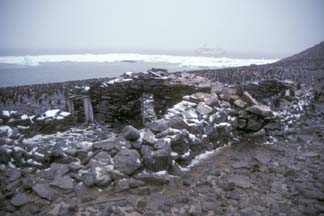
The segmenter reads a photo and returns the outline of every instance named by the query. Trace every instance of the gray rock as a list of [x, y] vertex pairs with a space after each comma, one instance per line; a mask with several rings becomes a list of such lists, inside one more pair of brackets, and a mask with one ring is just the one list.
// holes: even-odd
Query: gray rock
[[252, 131], [256, 132], [262, 129], [264, 125], [264, 121], [261, 119], [248, 119], [247, 126], [246, 124], [246, 129]]
[[22, 174], [20, 170], [16, 169], [8, 169], [6, 172], [6, 176], [7, 176], [10, 182], [14, 181], [21, 177]]
[[115, 186], [115, 187], [114, 189], [119, 192], [128, 190], [130, 187], [129, 183], [127, 179], [123, 179], [119, 180]]
[[70, 170], [74, 172], [84, 168], [84, 166], [82, 165], [77, 164], [73, 163], [70, 163], [68, 166]]
[[220, 140], [227, 141], [231, 136], [232, 127], [231, 124], [224, 122], [225, 123], [216, 124], [212, 131], [212, 132], [209, 136], [211, 140]]
[[83, 173], [81, 177], [81, 180], [84, 184], [85, 185], [89, 187], [93, 187], [96, 183], [96, 175], [93, 173], [89, 172], [87, 173]]
[[128, 180], [130, 188], [136, 188], [144, 186], [145, 184], [143, 181], [131, 178], [131, 179]]
[[240, 108], [245, 108], [247, 105], [248, 104], [241, 99], [236, 99], [233, 103], [234, 105]]
[[46, 199], [51, 201], [52, 200], [54, 199], [54, 195], [55, 195], [53, 191], [51, 190], [49, 185], [44, 183], [45, 184], [39, 183], [35, 185], [32, 188], [32, 189], [36, 194], [42, 198]]
[[257, 105], [259, 103], [255, 100], [257, 99], [255, 99], [251, 96], [249, 92], [245, 91], [244, 91], [242, 96], [243, 100], [247, 102], [249, 106]]
[[175, 136], [171, 141], [171, 147], [172, 151], [176, 152], [181, 155], [188, 151], [189, 149], [189, 144], [187, 139], [188, 137], [188, 133], [185, 129], [183, 132], [176, 135]]
[[144, 164], [145, 168], [146, 168], [155, 172], [163, 170], [168, 170], [171, 164], [172, 159], [171, 156], [171, 150], [170, 145], [164, 145], [162, 148], [156, 151], [154, 151], [146, 146], [143, 146], [142, 151], [141, 151], [143, 156]]
[[196, 103], [203, 102], [206, 98], [211, 96], [210, 94], [202, 92], [198, 92], [196, 93], [191, 95], [190, 97], [191, 101], [196, 102]]
[[32, 195], [25, 193], [18, 193], [13, 197], [11, 198], [10, 203], [15, 206], [18, 207], [24, 206], [25, 205], [31, 202], [32, 202], [34, 197]]
[[197, 110], [191, 109], [188, 110], [183, 113], [183, 116], [187, 119], [197, 119], [198, 117], [198, 115], [196, 111]]
[[70, 170], [69, 165], [65, 164], [56, 163], [52, 163], [50, 166], [50, 168], [44, 172], [46, 176], [46, 172], [48, 176], [45, 177], [48, 179], [52, 179], [59, 176], [63, 176], [69, 172]]
[[319, 157], [319, 154], [315, 152], [305, 152], [304, 154], [303, 152], [303, 156], [308, 158]]
[[181, 176], [183, 173], [179, 165], [175, 162], [171, 165], [171, 166], [169, 170], [168, 171], [169, 174], [172, 175], [177, 176]]
[[205, 115], [210, 114], [213, 110], [213, 108], [212, 108], [204, 103], [205, 102], [200, 102], [197, 106], [197, 110], [200, 114]]
[[143, 144], [153, 146], [155, 144], [156, 140], [156, 138], [154, 134], [151, 130], [145, 130], [143, 133], [142, 138], [143, 136]]
[[240, 187], [244, 189], [251, 188], [252, 186], [252, 185], [248, 177], [239, 175], [234, 175], [227, 177], [227, 182], [231, 184], [231, 183], [237, 186], [238, 187]]
[[225, 110], [221, 110], [217, 112], [211, 115], [210, 114], [209, 121], [210, 123], [215, 124], [215, 123], [218, 124], [222, 122], [223, 122], [227, 121], [228, 115], [228, 114]]
[[72, 190], [74, 186], [74, 182], [73, 179], [68, 176], [63, 176], [65, 177], [59, 177], [54, 180], [54, 182], [50, 183], [51, 186], [59, 188], [65, 190]]
[[105, 175], [98, 177], [97, 175], [96, 184], [97, 185], [101, 187], [105, 187], [111, 184], [112, 180], [112, 179], [108, 173], [108, 170], [107, 173]]
[[146, 184], [161, 185], [165, 184], [169, 184], [171, 178], [166, 175], [160, 175], [151, 173], [147, 173], [143, 174], [143, 173], [135, 177], [135, 179], [145, 182]]
[[62, 158], [66, 155], [65, 154], [60, 144], [56, 144], [52, 147], [50, 155], [52, 158]]
[[259, 104], [248, 108], [247, 110], [251, 113], [252, 113], [265, 117], [273, 117], [274, 115], [274, 114], [269, 106]]
[[119, 171], [127, 175], [131, 175], [132, 174], [142, 166], [141, 160], [140, 156], [136, 150], [123, 149], [113, 158], [114, 162], [114, 168]]
[[116, 155], [120, 150], [122, 147], [129, 148], [131, 147], [130, 142], [125, 139], [124, 137], [120, 136], [119, 137], [112, 139], [105, 140], [94, 143], [93, 147], [95, 151], [96, 150], [103, 150], [107, 152], [112, 156]]
[[189, 215], [195, 216], [199, 216], [202, 215], [202, 210], [201, 205], [199, 200], [196, 201], [192, 204], [189, 206], [189, 210], [188, 211]]
[[139, 150], [140, 150], [142, 145], [142, 141], [141, 140], [137, 140], [132, 142], [131, 143], [132, 148]]
[[212, 94], [207, 95], [204, 99], [205, 104], [209, 106], [210, 106], [214, 107], [212, 106], [220, 107], [220, 102], [219, 102], [217, 94], [214, 93]]
[[213, 81], [212, 86], [211, 92], [213, 93], [220, 94], [222, 91], [224, 87], [224, 85], [222, 83], [218, 82], [214, 82]]
[[138, 130], [132, 126], [130, 125], [128, 126], [126, 126], [123, 130], [123, 135], [125, 138], [126, 139], [130, 141], [135, 141], [139, 139], [140, 138], [140, 134]]
[[10, 153], [5, 150], [5, 149], [0, 147], [0, 163], [7, 164], [8, 164], [8, 163], [10, 160]]
[[31, 177], [27, 177], [25, 178], [24, 178], [22, 182], [23, 186], [24, 189], [27, 190], [31, 189], [34, 184], [35, 184], [35, 180]]
[[154, 134], [159, 133], [169, 128], [166, 121], [162, 119], [160, 120], [159, 120], [152, 122], [146, 124], [146, 127], [150, 129]]
[[111, 156], [107, 152], [103, 151], [98, 153], [92, 158], [91, 158], [87, 165], [88, 166], [105, 166], [112, 165], [112, 160]]

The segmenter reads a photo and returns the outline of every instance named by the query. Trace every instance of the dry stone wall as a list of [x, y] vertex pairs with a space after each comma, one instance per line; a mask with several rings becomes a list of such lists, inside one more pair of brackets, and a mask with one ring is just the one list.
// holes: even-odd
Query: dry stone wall
[[[199, 91], [210, 91], [211, 87], [199, 85], [202, 80], [208, 82], [208, 80], [196, 77], [183, 75], [177, 76], [164, 76], [148, 74], [134, 74], [130, 76], [126, 76], [105, 82], [104, 83], [100, 82], [91, 85], [88, 91], [83, 93], [88, 95], [90, 97], [95, 119], [100, 122], [105, 123], [120, 124], [131, 123], [137, 126], [141, 126], [143, 123], [143, 113], [144, 115], [143, 105], [146, 100], [144, 96], [148, 94], [152, 96], [154, 110], [157, 117], [161, 117], [166, 111], [169, 108], [178, 102], [181, 101], [183, 96]], [[75, 110], [79, 113], [81, 111]]]

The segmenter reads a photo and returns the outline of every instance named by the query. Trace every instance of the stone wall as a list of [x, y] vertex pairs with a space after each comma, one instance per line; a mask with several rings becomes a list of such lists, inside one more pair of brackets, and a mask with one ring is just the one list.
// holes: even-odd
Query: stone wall
[[217, 81], [225, 83], [236, 84], [249, 83], [262, 80], [272, 79], [287, 80], [285, 79], [291, 80], [305, 84], [305, 85], [313, 87], [314, 91], [318, 94], [323, 94], [324, 90], [324, 65], [323, 61], [319, 61], [315, 60], [308, 61], [280, 61], [276, 63], [264, 65], [254, 65], [241, 67], [221, 69], [210, 69], [206, 70], [192, 71], [191, 73], [208, 78], [213, 81]]
[[106, 79], [95, 79], [57, 83], [42, 84], [21, 86], [8, 87], [0, 88], [0, 111], [4, 111], [6, 110], [13, 111], [18, 111], [25, 114], [32, 115], [40, 114], [52, 109], [68, 110], [67, 99], [71, 89], [75, 86], [81, 86], [88, 85], [93, 82], [101, 80], [101, 81], [108, 80]]
[[80, 122], [80, 117], [79, 115], [83, 108], [78, 105], [78, 100], [73, 99], [77, 95], [88, 95], [90, 98], [95, 120], [102, 123], [108, 123], [116, 125], [128, 123], [138, 126], [143, 125], [143, 116], [145, 111], [143, 105], [145, 103], [145, 99], [144, 95], [151, 95], [154, 112], [158, 118], [165, 114], [166, 110], [175, 104], [182, 100], [183, 96], [199, 91], [210, 91], [211, 87], [199, 85], [202, 80], [208, 83], [207, 79], [200, 78], [191, 75], [187, 76], [183, 74], [178, 76], [171, 75], [167, 76], [161, 76], [157, 74], [133, 74], [128, 76], [124, 76], [107, 82], [98, 82], [91, 85], [87, 91], [78, 89], [71, 96], [71, 97], [75, 104], [74, 107], [75, 112], [74, 115]]

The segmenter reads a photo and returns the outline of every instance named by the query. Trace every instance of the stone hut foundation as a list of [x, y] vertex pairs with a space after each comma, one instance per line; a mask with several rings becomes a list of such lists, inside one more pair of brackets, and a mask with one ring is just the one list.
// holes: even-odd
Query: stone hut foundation
[[195, 75], [184, 74], [178, 75], [160, 75], [156, 73], [151, 73], [147, 74], [139, 73], [138, 74], [124, 75], [119, 78], [105, 82], [97, 82], [86, 88], [77, 88], [73, 90], [69, 97], [68, 101], [69, 111], [73, 117], [75, 123], [92, 123], [96, 122], [104, 124], [119, 125], [131, 124], [141, 128], [146, 122], [150, 122], [165, 115], [166, 110], [182, 100], [183, 96], [197, 92], [210, 92], [211, 87], [210, 82], [207, 78], [199, 77]]

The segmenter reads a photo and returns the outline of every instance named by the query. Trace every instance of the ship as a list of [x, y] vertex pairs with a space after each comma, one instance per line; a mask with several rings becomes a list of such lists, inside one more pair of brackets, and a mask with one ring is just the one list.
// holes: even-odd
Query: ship
[[194, 51], [196, 55], [207, 56], [218, 56], [216, 57], [224, 56], [226, 52], [226, 51], [220, 48], [209, 48], [205, 45], [201, 46], [203, 47], [197, 49]]

